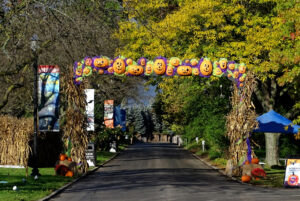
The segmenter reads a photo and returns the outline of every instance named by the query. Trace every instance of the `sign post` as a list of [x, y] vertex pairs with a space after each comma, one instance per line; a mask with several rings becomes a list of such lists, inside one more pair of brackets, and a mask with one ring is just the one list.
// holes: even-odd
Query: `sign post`
[[300, 183], [299, 179], [300, 175], [300, 159], [288, 159], [285, 173], [284, 186], [287, 187], [300, 187]]

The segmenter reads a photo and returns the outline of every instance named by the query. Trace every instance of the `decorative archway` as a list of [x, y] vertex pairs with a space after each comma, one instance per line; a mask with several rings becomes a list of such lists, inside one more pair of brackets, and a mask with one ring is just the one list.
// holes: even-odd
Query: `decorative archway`
[[[250, 160], [253, 153], [249, 144], [249, 137], [251, 132], [256, 125], [254, 106], [251, 101], [251, 97], [254, 86], [254, 77], [251, 73], [247, 74], [245, 64], [227, 60], [226, 58], [222, 58], [217, 61], [212, 61], [208, 58], [196, 59], [189, 59], [181, 60], [177, 57], [172, 57], [168, 59], [160, 56], [151, 61], [142, 56], [138, 61], [121, 56], [111, 59], [105, 56], [96, 56], [94, 57], [87, 57], [78, 62], [75, 62], [68, 79], [69, 84], [74, 85], [67, 91], [68, 102], [73, 107], [68, 107], [67, 116], [68, 117], [66, 129], [66, 136], [72, 138], [77, 146], [73, 151], [76, 156], [83, 161], [84, 166], [83, 171], [87, 171], [84, 155], [84, 149], [87, 143], [87, 135], [82, 135], [86, 126], [83, 120], [84, 116], [83, 112], [85, 107], [84, 100], [84, 79], [95, 73], [99, 75], [132, 76], [163, 76], [167, 77], [178, 76], [191, 76], [208, 78], [211, 77], [220, 77], [225, 76], [234, 83], [234, 89], [232, 95], [232, 111], [228, 114], [226, 126], [227, 128], [227, 135], [230, 141], [229, 156], [234, 166], [237, 167], [232, 174], [237, 175], [241, 174], [240, 166], [246, 159]], [[75, 124], [78, 129], [73, 129]]]

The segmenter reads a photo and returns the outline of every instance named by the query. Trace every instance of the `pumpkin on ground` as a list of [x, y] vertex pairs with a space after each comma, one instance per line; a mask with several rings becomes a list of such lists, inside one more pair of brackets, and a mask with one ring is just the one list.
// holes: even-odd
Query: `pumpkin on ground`
[[74, 173], [73, 172], [69, 170], [70, 171], [66, 171], [68, 172], [64, 175], [67, 177], [73, 177]]
[[254, 164], [259, 164], [259, 159], [257, 158], [252, 158], [251, 163]]
[[244, 175], [241, 177], [241, 181], [245, 183], [247, 183], [251, 181], [251, 177], [248, 175]]
[[67, 159], [68, 158], [66, 154], [60, 154], [59, 158], [61, 162], [62, 161], [63, 161]]

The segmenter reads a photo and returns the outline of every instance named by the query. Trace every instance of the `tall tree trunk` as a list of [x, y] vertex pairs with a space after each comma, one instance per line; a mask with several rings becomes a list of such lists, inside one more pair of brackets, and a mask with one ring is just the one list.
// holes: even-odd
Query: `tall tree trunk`
[[265, 133], [266, 151], [266, 157], [265, 162], [270, 166], [274, 165], [278, 165], [279, 164], [279, 160], [278, 148], [280, 133]]

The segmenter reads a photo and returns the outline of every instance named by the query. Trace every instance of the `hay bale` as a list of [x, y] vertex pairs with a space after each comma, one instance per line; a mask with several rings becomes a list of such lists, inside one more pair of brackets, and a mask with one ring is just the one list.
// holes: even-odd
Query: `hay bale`
[[261, 165], [257, 164], [245, 164], [247, 165], [243, 165], [242, 170], [242, 175], [245, 175], [252, 176], [251, 171], [254, 169], [258, 168], [263, 169]]

